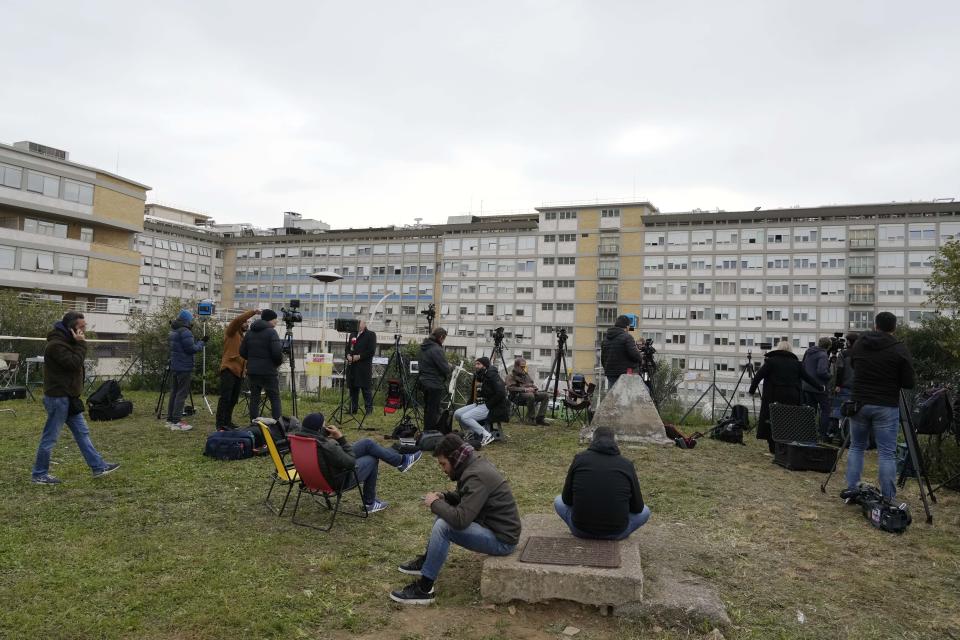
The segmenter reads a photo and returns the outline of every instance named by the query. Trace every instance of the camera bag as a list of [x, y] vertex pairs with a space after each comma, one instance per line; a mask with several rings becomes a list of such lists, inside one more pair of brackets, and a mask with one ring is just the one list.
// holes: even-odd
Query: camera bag
[[744, 431], [742, 425], [738, 422], [729, 418], [724, 418], [719, 421], [717, 425], [712, 428], [709, 433], [710, 438], [726, 442], [744, 445], [743, 436]]
[[131, 414], [133, 410], [133, 402], [123, 399], [119, 383], [115, 380], [106, 380], [87, 398], [87, 405], [91, 421], [108, 421], [123, 418]]
[[952, 406], [948, 389], [944, 387], [936, 387], [928, 390], [919, 395], [911, 413], [912, 422], [918, 434], [933, 435], [939, 435], [951, 428], [954, 419]]
[[420, 436], [418, 443], [420, 451], [433, 451], [436, 447], [436, 446], [445, 435], [439, 431], [425, 431]]
[[237, 460], [252, 457], [255, 442], [254, 435], [251, 431], [242, 429], [215, 431], [208, 436], [203, 455], [220, 460]]
[[833, 469], [839, 450], [833, 447], [807, 443], [774, 441], [774, 457], [773, 462], [791, 471], [812, 471], [824, 473], [828, 473]]
[[868, 485], [861, 485], [857, 501], [861, 506], [863, 515], [874, 528], [893, 533], [903, 533], [908, 528], [912, 521], [912, 517], [906, 503], [894, 504], [889, 500], [884, 498], [875, 487]]

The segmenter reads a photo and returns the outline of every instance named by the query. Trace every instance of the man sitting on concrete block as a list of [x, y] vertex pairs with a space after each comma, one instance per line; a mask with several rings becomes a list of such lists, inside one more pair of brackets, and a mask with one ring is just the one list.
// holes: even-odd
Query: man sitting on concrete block
[[447, 434], [436, 446], [434, 454], [441, 468], [450, 479], [457, 482], [456, 491], [442, 493], [432, 492], [424, 495], [424, 503], [436, 517], [424, 555], [398, 566], [399, 572], [420, 577], [404, 588], [390, 593], [391, 600], [405, 604], [428, 604], [434, 601], [435, 593], [433, 586], [446, 559], [451, 542], [470, 550], [487, 555], [502, 556], [512, 554], [519, 540], [521, 523], [516, 503], [509, 485], [493, 464], [480, 456], [456, 434]]
[[651, 511], [644, 504], [634, 464], [620, 453], [613, 430], [607, 427], [598, 427], [594, 432], [592, 442], [587, 450], [576, 455], [568, 471], [562, 494], [556, 497], [554, 503], [556, 512], [567, 525], [574, 537], [610, 540], [623, 540], [648, 521]]

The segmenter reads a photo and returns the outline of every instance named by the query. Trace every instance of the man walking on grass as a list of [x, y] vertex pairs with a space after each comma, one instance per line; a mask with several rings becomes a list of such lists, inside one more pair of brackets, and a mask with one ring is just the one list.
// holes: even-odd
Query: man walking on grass
[[36, 484], [54, 485], [62, 482], [49, 472], [51, 454], [64, 424], [69, 427], [81, 453], [96, 478], [104, 476], [119, 468], [119, 463], [106, 463], [91, 441], [88, 427], [83, 416], [83, 404], [80, 397], [83, 390], [84, 364], [86, 352], [84, 315], [79, 312], [67, 312], [48, 335], [44, 355], [44, 391], [43, 402], [47, 416], [32, 472], [32, 482]]

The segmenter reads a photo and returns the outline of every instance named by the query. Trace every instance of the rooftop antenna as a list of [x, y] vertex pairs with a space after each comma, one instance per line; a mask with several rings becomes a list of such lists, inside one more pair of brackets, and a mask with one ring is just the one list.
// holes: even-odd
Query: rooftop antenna
[[415, 222], [415, 226], [418, 228], [419, 228], [423, 225], [421, 225], [422, 217], [416, 217], [414, 218]]

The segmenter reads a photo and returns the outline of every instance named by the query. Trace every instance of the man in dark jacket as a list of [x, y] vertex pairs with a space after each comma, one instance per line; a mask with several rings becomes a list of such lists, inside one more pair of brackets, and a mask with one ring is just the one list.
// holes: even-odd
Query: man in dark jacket
[[282, 414], [279, 385], [278, 367], [282, 364], [283, 358], [281, 341], [274, 327], [278, 321], [276, 312], [270, 309], [266, 309], [261, 312], [260, 319], [254, 322], [242, 340], [239, 353], [247, 362], [247, 369], [250, 386], [249, 413], [251, 422], [260, 415], [260, 394], [262, 389], [270, 400], [272, 417], [279, 422]]
[[350, 489], [356, 486], [352, 475], [348, 476], [344, 473], [355, 469], [362, 488], [363, 502], [368, 513], [372, 513], [388, 508], [388, 503], [377, 498], [378, 463], [382, 460], [402, 473], [408, 471], [420, 458], [422, 454], [418, 451], [412, 454], [401, 454], [392, 449], [385, 448], [369, 438], [361, 439], [351, 446], [336, 425], [326, 425], [323, 413], [314, 413], [306, 416], [301, 424], [301, 431], [297, 434], [315, 438], [317, 445], [319, 466], [325, 478], [332, 484], [339, 475], [346, 483], [342, 489]]
[[540, 425], [547, 425], [545, 415], [550, 395], [545, 391], [539, 390], [535, 382], [527, 370], [527, 361], [523, 358], [516, 358], [512, 369], [505, 382], [506, 388], [511, 395], [511, 401], [527, 406], [527, 421]]
[[233, 422], [233, 410], [238, 402], [247, 361], [238, 353], [243, 338], [249, 328], [249, 320], [260, 310], [248, 310], [232, 320], [225, 329], [223, 341], [223, 349], [220, 366], [220, 394], [217, 407], [216, 420], [216, 427], [238, 428]]
[[485, 447], [493, 441], [493, 436], [481, 423], [489, 419], [491, 423], [496, 422], [506, 422], [509, 418], [509, 404], [504, 385], [497, 370], [491, 367], [490, 360], [484, 356], [475, 360], [475, 381], [481, 385], [476, 403], [463, 406], [454, 413], [454, 417], [462, 428], [476, 435], [480, 440], [480, 446]]
[[763, 382], [761, 409], [758, 417], [756, 438], [767, 440], [769, 452], [774, 454], [774, 442], [769, 421], [770, 404], [777, 403], [791, 405], [799, 405], [803, 402], [801, 386], [804, 381], [812, 385], [817, 384], [817, 380], [807, 373], [792, 350], [790, 342], [783, 340], [771, 351], [765, 355], [764, 363], [754, 375], [749, 390], [750, 395], [755, 394], [759, 385]]
[[446, 359], [442, 346], [447, 336], [447, 331], [438, 326], [421, 345], [418, 360], [419, 376], [419, 382], [424, 398], [424, 404], [423, 431], [436, 430], [440, 412], [439, 407], [445, 391], [445, 382], [452, 370], [452, 366]]
[[59, 479], [49, 474], [49, 467], [51, 454], [64, 424], [68, 426], [84, 459], [97, 479], [117, 469], [120, 464], [105, 462], [92, 443], [83, 414], [83, 406], [80, 396], [83, 390], [85, 353], [85, 319], [83, 313], [67, 312], [48, 335], [44, 353], [44, 391], [43, 402], [47, 415], [32, 471], [32, 483], [52, 485], [62, 483]]
[[480, 456], [456, 434], [447, 434], [436, 446], [434, 454], [441, 468], [450, 479], [457, 482], [456, 491], [443, 493], [433, 492], [424, 495], [424, 503], [436, 517], [424, 554], [397, 567], [400, 572], [419, 577], [416, 581], [390, 594], [392, 600], [406, 604], [430, 604], [435, 598], [434, 584], [445, 562], [451, 542], [469, 550], [486, 555], [504, 556], [513, 552], [519, 540], [521, 525], [518, 509], [509, 484], [492, 464]]
[[857, 333], [850, 332], [845, 335], [846, 347], [838, 356], [835, 363], [833, 380], [834, 390], [831, 406], [831, 418], [841, 421], [840, 408], [843, 403], [851, 399], [855, 376], [851, 358], [852, 350], [858, 337]]
[[856, 492], [861, 476], [865, 451], [871, 430], [875, 438], [879, 461], [879, 482], [882, 496], [892, 499], [896, 494], [896, 464], [895, 457], [899, 423], [900, 389], [913, 389], [915, 380], [911, 356], [905, 345], [892, 335], [896, 328], [896, 316], [889, 312], [880, 312], [875, 319], [875, 330], [862, 334], [857, 340], [852, 350], [851, 359], [855, 372], [852, 396], [860, 408], [851, 420], [850, 431], [851, 440], [846, 472], [847, 488], [840, 495], [845, 498]]
[[821, 441], [827, 440], [830, 426], [830, 414], [829, 397], [827, 391], [830, 380], [829, 356], [827, 351], [831, 346], [831, 339], [827, 337], [821, 337], [816, 346], [809, 347], [804, 354], [802, 361], [803, 368], [808, 377], [816, 380], [817, 384], [813, 385], [805, 381], [803, 385], [804, 399], [805, 404], [814, 408], [819, 414], [819, 437]]
[[365, 406], [365, 411], [368, 415], [373, 412], [372, 375], [372, 359], [376, 353], [377, 339], [375, 332], [368, 330], [364, 320], [360, 320], [358, 333], [350, 338], [350, 346], [347, 356], [348, 363], [347, 374], [347, 379], [350, 395], [350, 414], [357, 413], [360, 393], [362, 389]]
[[598, 427], [594, 432], [592, 442], [587, 450], [576, 455], [568, 471], [562, 493], [555, 498], [554, 505], [556, 512], [567, 525], [574, 536], [593, 539], [623, 540], [648, 521], [651, 512], [644, 503], [634, 465], [631, 461], [621, 455], [613, 430], [607, 427]]
[[627, 330], [630, 324], [629, 318], [625, 315], [621, 315], [615, 321], [614, 326], [608, 329], [601, 345], [601, 361], [608, 384], [608, 388], [612, 388], [621, 375], [626, 374], [628, 369], [638, 370], [643, 356], [633, 337]]
[[206, 335], [200, 340], [195, 339], [192, 332], [193, 316], [189, 310], [183, 309], [171, 323], [171, 330], [168, 337], [169, 351], [169, 372], [171, 383], [166, 420], [168, 428], [173, 431], [190, 431], [193, 427], [182, 419], [185, 401], [189, 393], [195, 364], [195, 354], [202, 350], [207, 339]]

